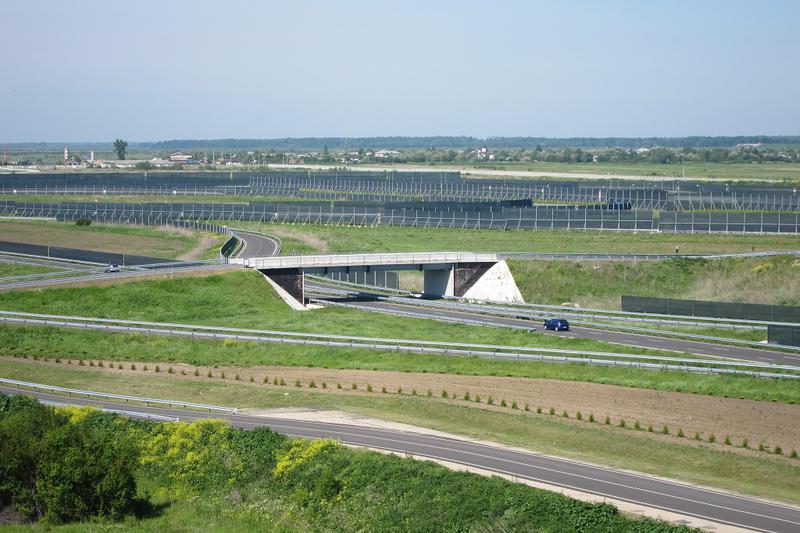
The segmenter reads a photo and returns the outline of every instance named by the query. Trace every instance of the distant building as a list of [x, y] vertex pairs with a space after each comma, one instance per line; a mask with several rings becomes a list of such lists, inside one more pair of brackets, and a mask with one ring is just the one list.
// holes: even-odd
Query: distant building
[[[399, 151], [391, 150], [379, 150], [374, 153], [374, 157], [379, 158], [389, 158], [400, 154], [400, 152]], [[356, 154], [357, 156], [357, 151]]]
[[169, 156], [170, 161], [181, 163], [189, 163], [192, 159], [192, 155], [179, 151], [174, 153]]

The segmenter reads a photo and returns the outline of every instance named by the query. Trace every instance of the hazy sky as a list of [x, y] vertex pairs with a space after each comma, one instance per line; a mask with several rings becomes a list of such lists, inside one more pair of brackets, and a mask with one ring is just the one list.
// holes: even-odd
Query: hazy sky
[[189, 138], [417, 135], [534, 136], [663, 136], [761, 134], [800, 134], [800, 1], [609, 1], [605, 2], [463, 1], [215, 1], [1, 0], [0, 13], [0, 142], [47, 141], [155, 140]]

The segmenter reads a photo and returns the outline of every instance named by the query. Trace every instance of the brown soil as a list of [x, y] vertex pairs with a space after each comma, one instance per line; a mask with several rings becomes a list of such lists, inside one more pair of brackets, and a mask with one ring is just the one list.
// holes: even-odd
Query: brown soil
[[[707, 441], [712, 434], [717, 438], [713, 447], [744, 453], [750, 453], [740, 448], [743, 439], [747, 439], [751, 449], [763, 442], [770, 450], [779, 444], [787, 456], [793, 448], [800, 451], [800, 405], [716, 397], [683, 393], [658, 391], [599, 384], [513, 377], [469, 376], [402, 372], [263, 366], [247, 368], [219, 368], [199, 367], [199, 377], [194, 377], [194, 367], [186, 364], [160, 364], [162, 376], [169, 376], [167, 370], [172, 365], [175, 379], [208, 380], [207, 373], [210, 369], [216, 381], [224, 371], [227, 381], [233, 381], [238, 372], [243, 383], [249, 383], [252, 375], [254, 385], [274, 387], [274, 379], [283, 379], [288, 387], [295, 388], [295, 380], [300, 380], [302, 388], [307, 390], [313, 379], [316, 393], [380, 395], [385, 386], [387, 394], [396, 394], [401, 387], [403, 394], [425, 396], [430, 389], [433, 399], [478, 408], [513, 412], [512, 402], [516, 402], [520, 413], [525, 413], [525, 406], [529, 405], [528, 415], [535, 415], [538, 407], [543, 411], [537, 416], [547, 416], [551, 406], [560, 421], [587, 425], [591, 413], [598, 427], [603, 427], [607, 415], [615, 431], [623, 419], [630, 434], [676, 442], [712, 445]], [[144, 375], [144, 363], [136, 362], [136, 371], [130, 371], [131, 362], [123, 362], [123, 371], [105, 361], [106, 371]], [[147, 374], [154, 375], [155, 364], [151, 362]], [[669, 429], [670, 435], [660, 434], [664, 425]], [[631, 431], [637, 421], [642, 431]], [[726, 435], [732, 440], [732, 445], [724, 445]], [[696, 432], [700, 434], [701, 442], [693, 440]], [[265, 376], [269, 379], [270, 385], [262, 384]], [[469, 401], [463, 400], [466, 392], [471, 396]], [[442, 398], [442, 391], [447, 391], [448, 399]], [[580, 410], [583, 420], [575, 420]], [[82, 368], [74, 361], [71, 368]], [[676, 436], [681, 429], [686, 437]], [[653, 426], [653, 433], [647, 432], [648, 426]], [[367, 392], [367, 385], [372, 386], [372, 393]], [[500, 406], [502, 400], [506, 401], [507, 407]], [[490, 396], [495, 404], [488, 406]], [[357, 390], [352, 390], [352, 384], [357, 384]]]
[[329, 251], [328, 243], [324, 240], [314, 235], [300, 232], [283, 228], [271, 227], [269, 231], [279, 237], [293, 238], [306, 244], [313, 248], [316, 252], [325, 253]]
[[217, 244], [218, 239], [209, 235], [203, 235], [199, 240], [193, 249], [179, 256], [178, 259], [187, 261], [192, 260], [201, 259], [206, 250]]

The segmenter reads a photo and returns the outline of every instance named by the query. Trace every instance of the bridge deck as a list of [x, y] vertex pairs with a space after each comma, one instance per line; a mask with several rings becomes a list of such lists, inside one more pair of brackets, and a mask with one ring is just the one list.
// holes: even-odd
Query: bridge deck
[[245, 258], [229, 260], [231, 264], [238, 264], [251, 268], [262, 270], [295, 268], [306, 269], [356, 267], [384, 267], [391, 266], [399, 269], [427, 265], [441, 265], [463, 263], [483, 263], [498, 262], [497, 254], [487, 253], [459, 252], [423, 252], [421, 253], [381, 253], [313, 255]]

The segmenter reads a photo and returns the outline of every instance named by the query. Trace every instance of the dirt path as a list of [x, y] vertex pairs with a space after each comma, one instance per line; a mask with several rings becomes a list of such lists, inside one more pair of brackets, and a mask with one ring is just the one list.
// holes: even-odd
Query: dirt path
[[206, 251], [217, 243], [218, 239], [209, 235], [202, 235], [195, 246], [189, 251], [183, 254], [178, 257], [179, 260], [187, 260], [185, 261], [200, 259]]
[[283, 228], [274, 227], [269, 230], [270, 232], [279, 237], [291, 238], [300, 241], [314, 249], [316, 252], [323, 253], [327, 253], [329, 249], [328, 243], [324, 240], [312, 234], [304, 233]]

